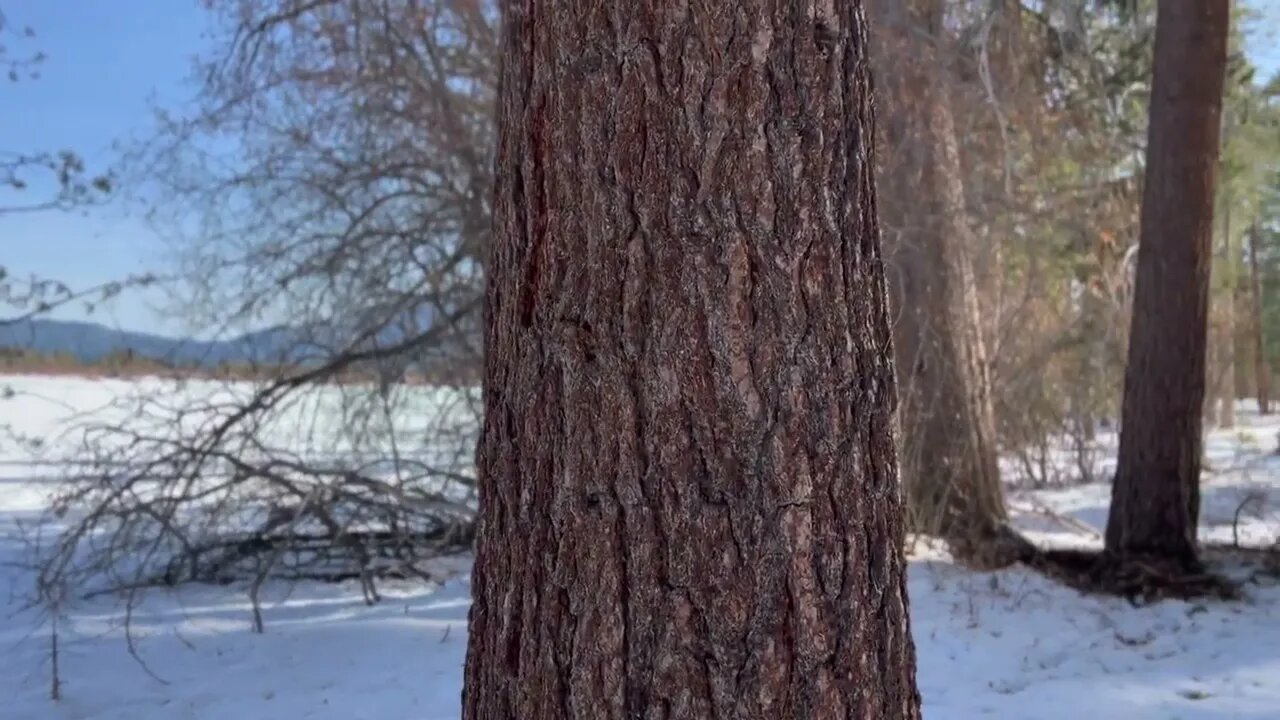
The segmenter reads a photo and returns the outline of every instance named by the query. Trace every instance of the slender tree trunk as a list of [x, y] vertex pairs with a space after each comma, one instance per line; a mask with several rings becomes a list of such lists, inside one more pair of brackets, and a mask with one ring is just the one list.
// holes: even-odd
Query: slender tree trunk
[[1212, 247], [1213, 213], [1229, 15], [1228, 0], [1195, 1], [1159, 3], [1139, 253], [1125, 383], [1118, 464], [1106, 534], [1106, 549], [1115, 556], [1149, 555], [1195, 565], [1197, 532], [1208, 295]]
[[1202, 431], [1207, 432], [1219, 425], [1219, 411], [1222, 405], [1220, 398], [1222, 387], [1221, 337], [1220, 318], [1210, 311], [1207, 323], [1206, 374], [1205, 392], [1202, 407], [1204, 419]]
[[943, 41], [943, 7], [939, 0], [875, 0], [872, 20], [882, 41], [876, 48], [879, 85], [891, 135], [891, 149], [882, 155], [880, 189], [890, 237], [897, 359], [902, 383], [902, 466], [910, 519], [914, 529], [946, 538], [959, 558], [979, 565], [1000, 565], [1014, 560], [1029, 548], [1008, 528], [997, 459], [996, 436], [988, 367], [971, 258], [976, 246], [966, 207], [961, 162], [948, 90], [946, 59], [938, 54]]
[[1234, 428], [1236, 419], [1235, 404], [1237, 393], [1236, 352], [1236, 300], [1235, 253], [1231, 223], [1231, 197], [1228, 191], [1223, 208], [1223, 246], [1224, 256], [1221, 269], [1222, 280], [1220, 316], [1220, 336], [1218, 340], [1218, 357], [1221, 364], [1220, 377], [1221, 386], [1217, 395], [1221, 405], [1217, 417], [1219, 427], [1226, 429]]
[[1250, 227], [1249, 237], [1250, 292], [1251, 298], [1253, 362], [1255, 381], [1254, 389], [1259, 411], [1263, 415], [1270, 414], [1271, 372], [1265, 349], [1262, 282], [1258, 256], [1258, 245], [1261, 234], [1256, 224]]
[[1090, 277], [1086, 276], [1082, 280], [1081, 316], [1080, 324], [1082, 336], [1080, 364], [1080, 380], [1076, 383], [1080, 396], [1075, 402], [1082, 408], [1077, 415], [1077, 428], [1083, 440], [1091, 443], [1095, 441], [1100, 418], [1107, 414], [1107, 400], [1113, 396], [1112, 378], [1107, 371], [1113, 351], [1108, 333], [1114, 330], [1109, 325], [1109, 308], [1098, 289], [1089, 286]]
[[[1229, 429], [1234, 427], [1235, 362], [1234, 343], [1234, 314], [1231, 211], [1232, 203], [1231, 182], [1220, 182], [1218, 195], [1220, 203], [1217, 215], [1220, 219], [1222, 260], [1214, 265], [1210, 286], [1209, 343], [1207, 355], [1207, 378], [1205, 415], [1208, 426]], [[1229, 145], [1233, 129], [1229, 109], [1223, 109], [1221, 146]]]
[[463, 711], [466, 720], [686, 718], [918, 718], [894, 436], [895, 381], [872, 177], [873, 129], [865, 22], [859, 1], [815, 5], [757, 2], [635, 5], [586, 0], [573, 3], [505, 2], [494, 235], [487, 296], [485, 421], [479, 452], [480, 512]]

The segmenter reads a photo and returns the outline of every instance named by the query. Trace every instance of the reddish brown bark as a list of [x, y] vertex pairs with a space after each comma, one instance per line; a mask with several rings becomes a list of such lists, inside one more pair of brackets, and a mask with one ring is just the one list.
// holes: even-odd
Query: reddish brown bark
[[1228, 0], [1159, 3], [1140, 239], [1124, 395], [1118, 464], [1106, 534], [1107, 552], [1117, 556], [1150, 555], [1187, 563], [1195, 563], [1205, 379], [1206, 328], [1213, 216], [1229, 12]]
[[879, 186], [887, 231], [896, 356], [901, 384], [901, 465], [910, 521], [915, 530], [944, 537], [958, 557], [977, 564], [998, 565], [1013, 561], [1030, 548], [1009, 530], [998, 468], [994, 413], [972, 261], [977, 242], [969, 226], [961, 162], [948, 87], [951, 79], [941, 0], [875, 0], [872, 15], [879, 42], [875, 46], [880, 106], [890, 132], [889, 145], [881, 155]]
[[872, 178], [872, 105], [866, 57], [867, 34], [860, 3], [569, 3], [506, 3], [494, 236], [486, 305], [486, 418], [478, 455], [481, 507], [464, 697], [467, 720], [722, 718], [918, 718], [893, 431], [895, 386]]

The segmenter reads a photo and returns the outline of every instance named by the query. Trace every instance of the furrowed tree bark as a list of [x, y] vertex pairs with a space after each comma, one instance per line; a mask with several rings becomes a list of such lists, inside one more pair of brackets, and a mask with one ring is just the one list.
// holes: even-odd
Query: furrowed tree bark
[[1228, 0], [1205, 0], [1194, 3], [1159, 3], [1139, 251], [1123, 403], [1119, 455], [1106, 534], [1106, 550], [1114, 557], [1150, 556], [1196, 566], [1196, 528], [1198, 519], [1202, 416], [1205, 382], [1205, 347], [1214, 201], [1229, 14]]
[[1031, 547], [1009, 528], [999, 472], [995, 425], [987, 357], [982, 335], [972, 259], [976, 244], [966, 208], [963, 175], [947, 83], [943, 4], [938, 0], [876, 0], [870, 4], [878, 41], [875, 46], [878, 86], [890, 137], [881, 159], [880, 195], [886, 221], [897, 364], [901, 383], [902, 473], [910, 523], [915, 530], [945, 538], [958, 558], [979, 566], [1003, 565], [1025, 556]]
[[1252, 318], [1252, 341], [1254, 360], [1255, 394], [1260, 414], [1265, 415], [1270, 414], [1271, 371], [1265, 349], [1265, 334], [1264, 330], [1262, 282], [1258, 254], [1258, 246], [1261, 233], [1256, 224], [1250, 227], [1249, 240], [1250, 287]]
[[478, 452], [480, 511], [463, 705], [467, 720], [657, 718], [919, 718], [908, 618], [894, 427], [896, 390], [872, 177], [873, 127], [865, 22], [860, 2], [657, 4], [506, 2], [493, 239], [487, 294], [485, 424]]

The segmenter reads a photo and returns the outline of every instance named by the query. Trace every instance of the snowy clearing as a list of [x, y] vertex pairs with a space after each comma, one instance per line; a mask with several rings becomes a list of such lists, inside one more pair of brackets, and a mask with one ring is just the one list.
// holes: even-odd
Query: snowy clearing
[[[23, 559], [22, 529], [37, 519], [49, 477], [57, 471], [18, 445], [6, 444], [0, 457], [0, 556], [6, 608], [0, 617], [0, 720], [95, 718], [128, 720], [324, 718], [398, 720], [453, 720], [459, 713], [469, 591], [464, 560], [458, 561], [455, 578], [439, 587], [407, 584], [384, 588], [384, 602], [365, 607], [358, 585], [274, 585], [265, 613], [266, 634], [252, 634], [249, 601], [238, 588], [197, 587], [151, 592], [131, 617], [138, 658], [132, 657], [124, 636], [122, 607], [111, 597], [75, 602], [59, 632], [63, 700], [49, 701], [50, 628], [39, 611], [22, 608], [32, 578], [13, 564]], [[1124, 600], [1083, 596], [1021, 569], [982, 574], [959, 569], [938, 549], [916, 544], [910, 570], [911, 620], [919, 657], [919, 680], [927, 718], [1111, 718], [1142, 719], [1275, 718], [1280, 707], [1280, 587], [1263, 579], [1247, 585], [1248, 601], [1233, 604], [1168, 602], [1136, 608]], [[1202, 513], [1202, 538], [1259, 545], [1275, 542], [1280, 525], [1280, 458], [1274, 454], [1280, 421], [1255, 417], [1247, 403], [1238, 429], [1213, 433]], [[1009, 499], [1021, 526], [1039, 542], [1063, 546], [1097, 546], [1106, 517], [1109, 487], [1097, 485], [1014, 493]], [[0, 404], [3, 420], [26, 434], [54, 438], [69, 413], [99, 411], [126, 382], [11, 377], [17, 395]]]

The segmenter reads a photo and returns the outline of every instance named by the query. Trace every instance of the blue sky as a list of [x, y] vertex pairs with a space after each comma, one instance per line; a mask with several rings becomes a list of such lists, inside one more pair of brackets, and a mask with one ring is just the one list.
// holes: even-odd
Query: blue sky
[[1260, 69], [1262, 77], [1271, 77], [1280, 71], [1280, 0], [1245, 0], [1246, 4], [1255, 12], [1255, 19], [1244, 29], [1246, 33], [1246, 50], [1251, 60]]
[[[174, 107], [191, 98], [189, 79], [192, 57], [207, 47], [205, 15], [193, 0], [0, 0], [0, 7], [12, 25], [34, 27], [37, 37], [28, 41], [3, 40], [9, 47], [43, 51], [47, 56], [38, 81], [0, 84], [4, 111], [0, 113], [0, 150], [73, 148], [86, 157], [91, 168], [105, 168], [113, 161], [113, 144], [146, 136], [155, 104]], [[54, 277], [74, 287], [86, 287], [163, 266], [167, 247], [139, 216], [118, 204], [81, 213], [20, 214], [0, 217], [0, 263], [12, 274]], [[1280, 69], [1280, 0], [1252, 0], [1251, 4], [1265, 19], [1251, 29], [1247, 50], [1266, 75]], [[159, 320], [151, 310], [157, 296], [125, 296], [95, 314], [94, 319], [124, 328], [177, 333], [183, 329]], [[59, 312], [60, 318], [81, 319], [85, 314], [76, 305]]]
[[[7, 35], [2, 42], [15, 54], [45, 53], [38, 80], [10, 83], [0, 77], [0, 150], [19, 151], [73, 149], [85, 157], [90, 170], [106, 170], [117, 155], [113, 145], [146, 136], [155, 103], [173, 107], [191, 98], [191, 58], [205, 47], [205, 15], [194, 0], [0, 0], [0, 7], [12, 27], [31, 26], [37, 35], [29, 40]], [[75, 288], [92, 286], [161, 266], [167, 247], [144, 221], [121, 203], [80, 213], [29, 213], [0, 216], [0, 262], [12, 275], [53, 277]], [[156, 297], [122, 297], [94, 314], [97, 321], [132, 329], [177, 331], [158, 322], [149, 308]], [[79, 306], [65, 308], [58, 316], [75, 319], [86, 316]], [[2, 198], [7, 204], [18, 199], [10, 193]]]

